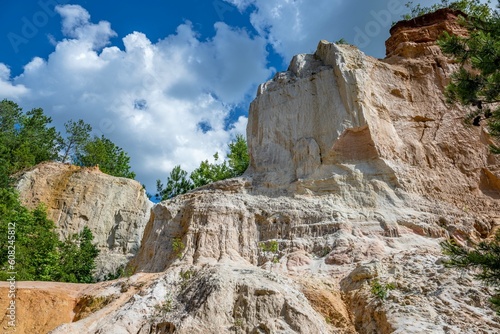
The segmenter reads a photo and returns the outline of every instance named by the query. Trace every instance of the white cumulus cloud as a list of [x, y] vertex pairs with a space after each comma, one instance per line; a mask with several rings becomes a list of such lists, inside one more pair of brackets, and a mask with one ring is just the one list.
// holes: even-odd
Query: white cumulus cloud
[[212, 38], [201, 40], [191, 24], [187, 22], [179, 26], [176, 32], [155, 43], [151, 42], [144, 33], [132, 32], [123, 38], [124, 50], [110, 44], [110, 38], [116, 35], [109, 22], [92, 23], [89, 13], [81, 6], [67, 5], [56, 7], [62, 18], [62, 29], [65, 39], [55, 42], [55, 49], [47, 59], [35, 58], [25, 66], [22, 74], [12, 79], [6, 65], [0, 64], [0, 98], [11, 98], [25, 108], [42, 107], [54, 120], [59, 130], [63, 129], [63, 123], [70, 119], [76, 120], [81, 118], [92, 125], [95, 135], [103, 134], [129, 153], [133, 170], [137, 173], [137, 179], [146, 184], [150, 193], [157, 178], [164, 178], [176, 164], [181, 164], [184, 169], [192, 170], [203, 160], [211, 157], [216, 151], [224, 152], [230, 139], [237, 133], [244, 133], [247, 117], [241, 117], [232, 124], [227, 124], [231, 109], [253, 98], [257, 85], [271, 76], [274, 70], [267, 67], [266, 40], [262, 37], [249, 35], [244, 29], [234, 28], [222, 23], [215, 23], [215, 33]]
[[0, 93], [1, 91], [0, 100], [6, 97], [13, 98], [17, 99], [28, 93], [28, 89], [23, 85], [17, 85], [13, 84], [10, 78], [10, 69], [4, 64], [0, 62]]
[[[379, 57], [384, 57], [385, 53], [384, 41], [389, 37], [389, 31], [392, 23], [402, 19], [402, 15], [410, 11], [405, 5], [410, 1], [404, 0], [372, 0], [368, 1], [358, 0], [350, 1], [340, 0], [225, 0], [225, 2], [235, 6], [241, 13], [250, 15], [250, 22], [259, 35], [265, 38], [273, 48], [275, 52], [282, 56], [286, 64], [295, 54], [314, 52], [319, 41], [324, 39], [333, 42], [343, 38], [348, 42], [357, 46], [368, 55]], [[419, 4], [425, 7], [442, 2], [439, 0], [420, 0]], [[487, 0], [481, 0], [483, 4]], [[495, 6], [490, 3], [491, 8]]]

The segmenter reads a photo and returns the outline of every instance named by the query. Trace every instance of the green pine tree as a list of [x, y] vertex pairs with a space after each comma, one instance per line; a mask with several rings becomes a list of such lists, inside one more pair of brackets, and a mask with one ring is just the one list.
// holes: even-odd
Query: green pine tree
[[228, 160], [219, 162], [219, 157], [218, 153], [214, 153], [214, 163], [211, 163], [207, 160], [201, 162], [199, 167], [194, 170], [188, 178], [188, 173], [179, 166], [175, 166], [168, 178], [166, 186], [164, 186], [161, 180], [157, 180], [157, 193], [155, 197], [162, 200], [166, 200], [187, 192], [195, 188], [203, 186], [210, 183], [242, 175], [248, 167], [249, 163], [249, 159], [247, 143], [242, 135], [237, 135], [235, 140], [229, 143], [229, 152], [227, 156]]
[[66, 162], [67, 160], [75, 157], [82, 152], [84, 148], [90, 140], [90, 134], [92, 131], [92, 127], [81, 119], [76, 122], [70, 120], [65, 123], [66, 137], [61, 144], [61, 149], [63, 153], [60, 159], [62, 162]]
[[497, 233], [493, 241], [488, 242], [484, 241], [474, 245], [470, 248], [466, 248], [458, 245], [454, 240], [447, 240], [441, 244], [444, 254], [448, 255], [450, 258], [445, 264], [450, 267], [469, 269], [476, 269], [477, 274], [475, 276], [488, 284], [497, 288], [497, 293], [490, 300], [500, 314], [500, 291], [497, 287], [500, 287], [500, 233]]
[[230, 143], [229, 146], [230, 151], [227, 156], [229, 163], [229, 165], [232, 171], [232, 176], [234, 177], [242, 175], [245, 172], [249, 165], [249, 159], [247, 142], [242, 135], [237, 135], [235, 140]]
[[93, 236], [89, 228], [85, 226], [83, 230], [80, 233], [71, 235], [70, 237], [63, 242], [61, 242], [59, 248], [61, 256], [60, 263], [60, 269], [57, 275], [57, 281], [70, 282], [90, 283], [94, 282], [93, 271], [95, 268], [95, 258], [98, 256], [99, 252], [98, 248], [92, 243], [93, 239]]
[[103, 136], [99, 137], [95, 137], [84, 145], [80, 152], [76, 152], [76, 163], [83, 166], [99, 166], [99, 169], [103, 172], [118, 177], [135, 178], [135, 173], [131, 171], [130, 162], [130, 158], [126, 152], [121, 148], [117, 146], [110, 140]]
[[[451, 82], [445, 91], [449, 102], [455, 102], [476, 107], [476, 111], [467, 117], [475, 126], [484, 121], [493, 137], [500, 138], [500, 108], [498, 104], [500, 100], [500, 15], [498, 11], [490, 12], [489, 7], [483, 11], [478, 11], [473, 15], [463, 19], [461, 23], [468, 28], [469, 36], [463, 37], [445, 34], [439, 43], [444, 53], [456, 59], [461, 65], [460, 69], [453, 74]], [[500, 153], [500, 148], [494, 145], [491, 150], [495, 153]]]
[[173, 169], [168, 178], [166, 186], [163, 185], [160, 180], [157, 180], [157, 193], [156, 197], [160, 198], [162, 200], [170, 199], [174, 197], [185, 193], [193, 189], [193, 184], [188, 178], [188, 173], [182, 169], [180, 165], [176, 165]]
[[0, 101], [0, 180], [5, 186], [5, 180], [11, 175], [21, 170], [35, 165], [41, 162], [53, 160], [57, 158], [61, 139], [60, 134], [56, 131], [54, 127], [50, 127], [52, 119], [44, 114], [41, 108], [33, 109], [24, 114], [19, 106], [14, 102], [7, 100]]

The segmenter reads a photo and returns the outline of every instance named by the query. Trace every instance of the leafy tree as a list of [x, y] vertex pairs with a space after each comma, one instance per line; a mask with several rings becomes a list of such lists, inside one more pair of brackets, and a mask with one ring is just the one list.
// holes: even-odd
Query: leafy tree
[[117, 146], [111, 141], [103, 136], [99, 137], [94, 137], [94, 139], [86, 143], [81, 150], [81, 152], [77, 152], [76, 159], [77, 164], [84, 166], [94, 166], [98, 165], [101, 171], [110, 175], [129, 178], [133, 179], [135, 177], [135, 173], [130, 170], [130, 158], [127, 153], [123, 151], [123, 149]]
[[98, 256], [99, 252], [98, 248], [92, 243], [93, 239], [93, 236], [89, 228], [85, 226], [83, 230], [80, 233], [71, 235], [68, 239], [61, 243], [59, 248], [61, 256], [60, 261], [60, 269], [56, 277], [58, 281], [69, 282], [92, 283], [94, 280], [92, 273], [95, 268], [95, 258]]
[[178, 195], [183, 194], [193, 189], [193, 185], [187, 177], [188, 174], [185, 170], [181, 169], [180, 165], [176, 165], [173, 169], [168, 178], [166, 186], [164, 187], [160, 180], [157, 180], [157, 196], [163, 200], [170, 199]]
[[61, 150], [62, 148], [63, 152], [61, 159], [62, 162], [66, 162], [71, 155], [76, 156], [90, 140], [90, 134], [92, 130], [91, 126], [80, 119], [76, 122], [70, 120], [65, 123], [65, 128], [67, 136], [65, 140], [63, 140]]
[[200, 166], [196, 169], [190, 174], [190, 178], [193, 184], [193, 187], [196, 188], [210, 183], [229, 178], [233, 176], [233, 172], [230, 168], [226, 162], [218, 163], [219, 158], [218, 153], [214, 153], [214, 159], [216, 161], [212, 164], [208, 162], [208, 160], [201, 162]]
[[1, 134], [8, 134], [6, 133], [14, 134], [15, 130], [15, 126], [19, 121], [22, 114], [22, 110], [17, 104], [12, 101], [4, 99], [0, 103], [0, 130]]
[[12, 171], [11, 160], [12, 154], [12, 150], [16, 145], [16, 140], [17, 138], [19, 125], [22, 113], [22, 109], [18, 105], [11, 101], [7, 100], [2, 100], [0, 103], [0, 172], [2, 176], [2, 181], [10, 175]]
[[0, 155], [0, 188], [5, 188], [9, 186], [11, 182], [11, 181], [8, 169], [7, 163]]
[[53, 119], [44, 115], [42, 108], [33, 109], [25, 114], [23, 114], [21, 108], [14, 102], [7, 100], [0, 101], [0, 171], [3, 175], [0, 179], [5, 181], [5, 175], [11, 175], [16, 172], [32, 166], [44, 161], [53, 160], [58, 156], [58, 143], [62, 140], [59, 134], [54, 127], [49, 126]]
[[[57, 247], [59, 242], [54, 223], [46, 218], [45, 208], [39, 207], [33, 211], [31, 211], [21, 205], [15, 191], [11, 188], [2, 188], [0, 191], [0, 266], [3, 269], [0, 274], [0, 279], [4, 279], [8, 277], [7, 272], [17, 272], [16, 276], [17, 280], [52, 280], [58, 266], [58, 254]], [[6, 270], [3, 268], [10, 268], [8, 260], [8, 252], [13, 248], [8, 246], [15, 246], [15, 270]], [[15, 239], [9, 239], [7, 235], [11, 235], [9, 229], [14, 232]]]
[[[96, 246], [92, 244], [93, 236], [89, 229], [85, 227], [81, 233], [73, 235], [64, 242], [60, 241], [55, 230], [55, 224], [47, 218], [46, 210], [42, 205], [32, 211], [22, 206], [14, 189], [10, 188], [0, 188], [0, 280], [4, 280], [10, 277], [9, 272], [16, 272], [16, 280], [29, 280], [79, 282], [89, 283], [93, 281], [92, 272], [95, 266], [95, 259], [99, 253]], [[15, 249], [15, 263], [9, 263], [9, 252], [12, 252], [12, 245]]]
[[441, 244], [444, 253], [451, 258], [445, 264], [451, 267], [456, 267], [466, 269], [474, 268], [479, 270], [479, 273], [475, 276], [479, 279], [497, 288], [497, 294], [490, 300], [497, 308], [497, 310], [500, 314], [500, 292], [498, 289], [500, 286], [500, 231], [491, 242], [481, 242], [470, 249], [460, 246], [453, 240], [448, 240], [442, 243]]
[[[474, 125], [478, 126], [482, 120], [486, 120], [491, 135], [500, 139], [500, 108], [498, 104], [500, 100], [500, 18], [498, 10], [492, 12], [488, 7], [481, 11], [477, 10], [468, 18], [463, 18], [462, 23], [468, 28], [469, 36], [465, 37], [454, 36], [445, 33], [439, 44], [444, 52], [453, 57], [460, 63], [461, 67], [452, 77], [451, 83], [447, 86], [446, 95], [450, 102], [455, 102], [476, 107], [476, 111], [467, 117]], [[491, 150], [495, 153], [500, 153], [500, 148], [494, 145]], [[498, 6], [500, 9], [500, 0]]]
[[21, 117], [21, 122], [19, 131], [20, 147], [25, 147], [31, 156], [30, 165], [25, 166], [28, 167], [44, 161], [56, 160], [58, 153], [58, 144], [60, 141], [60, 135], [54, 127], [47, 127], [52, 122], [52, 118], [46, 116], [41, 108], [37, 108], [27, 112], [25, 116]]
[[187, 177], [188, 173], [184, 170], [179, 165], [174, 168], [168, 178], [166, 188], [159, 179], [157, 182], [157, 192], [156, 197], [162, 200], [166, 200], [187, 192], [195, 188], [214, 182], [225, 179], [242, 175], [249, 165], [249, 160], [247, 144], [243, 136], [237, 135], [235, 140], [229, 144], [229, 153], [227, 156], [228, 160], [220, 162], [218, 153], [214, 153], [214, 163], [211, 163], [207, 160], [201, 162], [199, 167], [190, 174], [189, 179]]
[[248, 168], [249, 162], [248, 148], [247, 143], [245, 139], [242, 135], [237, 135], [235, 140], [230, 143], [229, 146], [230, 151], [227, 156], [229, 163], [229, 165], [232, 170], [232, 176], [234, 177], [242, 175], [246, 170]]

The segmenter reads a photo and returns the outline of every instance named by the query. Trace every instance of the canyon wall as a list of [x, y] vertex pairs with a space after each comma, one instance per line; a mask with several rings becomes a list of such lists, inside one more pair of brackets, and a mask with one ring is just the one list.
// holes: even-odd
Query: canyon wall
[[94, 240], [100, 250], [100, 254], [96, 261], [97, 267], [96, 277], [102, 279], [108, 274], [114, 274], [120, 266], [125, 265], [128, 260], [137, 253], [145, 226], [148, 220], [153, 203], [148, 199], [144, 190], [140, 183], [130, 179], [113, 177], [99, 171], [98, 167], [88, 168], [59, 163], [44, 163], [21, 175], [17, 185], [22, 203], [32, 208], [42, 203], [47, 207], [48, 217], [55, 222], [58, 231], [62, 238], [81, 231], [85, 225], [93, 232]]
[[[443, 29], [461, 35], [465, 31], [456, 23], [458, 12], [444, 10], [413, 21], [398, 24], [391, 30], [386, 59], [380, 60], [365, 55], [355, 47], [321, 41], [315, 53], [294, 56], [288, 69], [260, 86], [250, 109], [247, 135], [251, 164], [242, 177], [218, 182], [155, 205], [145, 227], [139, 250], [128, 266], [136, 275], [95, 285], [90, 295], [110, 299], [109, 303], [85, 317], [55, 328], [51, 333], [416, 333], [494, 333], [500, 331], [499, 319], [487, 299], [493, 292], [476, 280], [471, 273], [445, 268], [440, 242], [450, 237], [462, 243], [490, 238], [500, 223], [500, 160], [490, 153], [488, 146], [492, 141], [484, 124], [478, 127], [466, 125], [464, 119], [469, 109], [446, 103], [443, 91], [457, 65], [442, 54], [434, 40]], [[386, 296], [377, 296], [379, 289], [386, 290]]]

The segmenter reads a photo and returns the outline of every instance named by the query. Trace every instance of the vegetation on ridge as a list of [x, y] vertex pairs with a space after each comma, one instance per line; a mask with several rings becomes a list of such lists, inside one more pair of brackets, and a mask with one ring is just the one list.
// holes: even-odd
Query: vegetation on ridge
[[[63, 241], [59, 240], [54, 222], [47, 218], [46, 208], [42, 205], [31, 211], [21, 204], [17, 192], [12, 186], [12, 175], [45, 161], [70, 161], [78, 165], [87, 166], [102, 164], [101, 170], [110, 174], [118, 176], [134, 177], [128, 164], [129, 158], [122, 150], [103, 137], [91, 139], [90, 134], [92, 128], [81, 120], [77, 122], [69, 121], [66, 125], [67, 136], [65, 140], [51, 125], [52, 119], [44, 114], [43, 109], [37, 108], [24, 113], [16, 103], [4, 99], [0, 104], [0, 276], [0, 280], [5, 280], [14, 276], [16, 280], [34, 280], [90, 283], [94, 280], [92, 276], [95, 265], [95, 259], [99, 252], [93, 242], [93, 236], [90, 230], [86, 227], [79, 233], [70, 236]], [[100, 150], [102, 141], [106, 147]]]
[[105, 137], [91, 137], [92, 127], [81, 119], [76, 122], [70, 120], [65, 124], [66, 134], [66, 139], [51, 125], [52, 119], [44, 114], [43, 109], [37, 108], [24, 113], [16, 103], [4, 99], [0, 103], [0, 186], [9, 186], [9, 177], [13, 174], [45, 161], [56, 161], [69, 162], [81, 166], [92, 166], [99, 165], [101, 171], [113, 176], [135, 178], [135, 173], [130, 170], [130, 159], [128, 154]]
[[182, 169], [180, 165], [175, 166], [169, 176], [165, 186], [158, 178], [157, 183], [157, 192], [156, 197], [161, 200], [166, 200], [187, 192], [198, 187], [217, 181], [242, 175], [248, 167], [249, 163], [249, 157], [246, 139], [241, 135], [237, 135], [235, 139], [229, 145], [228, 161], [219, 162], [219, 157], [218, 152], [214, 154], [214, 163], [211, 163], [207, 160], [201, 162], [199, 167], [192, 172], [188, 177], [188, 173]]
[[431, 13], [444, 8], [448, 8], [461, 11], [472, 17], [476, 17], [483, 18], [487, 17], [491, 14], [491, 10], [489, 7], [490, 0], [483, 4], [480, 0], [461, 0], [455, 1], [445, 0], [441, 0], [441, 3], [437, 3], [430, 6], [421, 6], [420, 4], [416, 4], [412, 1], [407, 2], [405, 5], [410, 11], [409, 13], [403, 15], [402, 18], [405, 20], [410, 20], [423, 15]]

